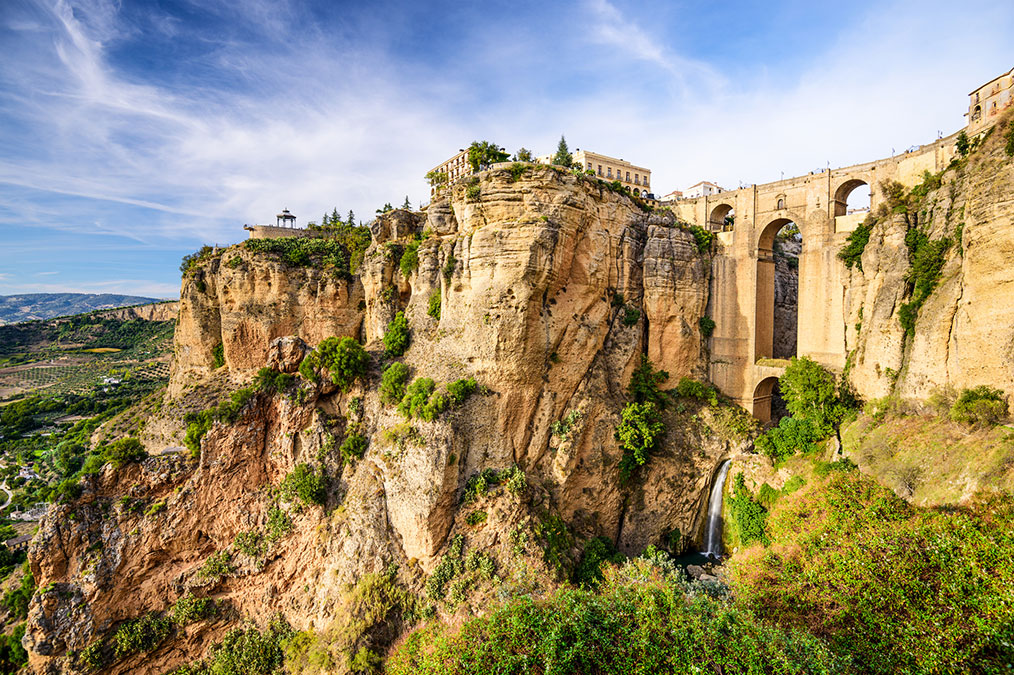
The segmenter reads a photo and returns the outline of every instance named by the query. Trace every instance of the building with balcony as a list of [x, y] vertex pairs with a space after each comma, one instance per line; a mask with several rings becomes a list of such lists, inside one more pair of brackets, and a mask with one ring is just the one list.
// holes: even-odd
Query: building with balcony
[[[473, 172], [468, 162], [468, 149], [459, 149], [458, 153], [453, 156], [432, 169], [431, 173], [435, 174], [442, 173], [446, 175], [446, 183], [452, 183], [459, 178]], [[431, 185], [431, 198], [441, 186], [439, 185]]]
[[970, 136], [977, 134], [989, 127], [995, 122], [1002, 111], [1014, 104], [1014, 68], [969, 93], [969, 100], [967, 132]]

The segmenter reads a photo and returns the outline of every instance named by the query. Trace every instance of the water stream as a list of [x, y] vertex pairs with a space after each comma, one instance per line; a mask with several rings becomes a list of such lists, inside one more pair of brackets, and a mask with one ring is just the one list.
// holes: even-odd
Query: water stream
[[717, 475], [711, 492], [708, 506], [704, 554], [707, 558], [716, 559], [720, 557], [722, 549], [722, 520], [721, 516], [722, 512], [724, 484], [730, 465], [730, 460], [725, 460], [722, 464]]

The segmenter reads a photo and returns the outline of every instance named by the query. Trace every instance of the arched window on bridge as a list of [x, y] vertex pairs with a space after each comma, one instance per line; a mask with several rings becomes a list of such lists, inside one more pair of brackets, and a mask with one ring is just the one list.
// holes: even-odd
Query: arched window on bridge
[[756, 387], [754, 393], [752, 414], [766, 426], [776, 426], [782, 418], [788, 415], [787, 409], [780, 393], [778, 379], [772, 376], [761, 380]]
[[772, 220], [765, 228], [759, 239], [757, 256], [755, 334], [755, 359], [787, 359], [796, 355], [798, 331], [799, 266], [803, 245], [800, 229], [794, 222], [786, 218]]
[[834, 216], [842, 216], [859, 212], [866, 212], [870, 210], [871, 196], [869, 186], [866, 182], [859, 179], [852, 179], [846, 181], [839, 186], [835, 193], [834, 202]]
[[732, 231], [735, 221], [735, 212], [730, 204], [723, 203], [715, 206], [712, 210], [709, 219], [709, 228], [713, 231]]

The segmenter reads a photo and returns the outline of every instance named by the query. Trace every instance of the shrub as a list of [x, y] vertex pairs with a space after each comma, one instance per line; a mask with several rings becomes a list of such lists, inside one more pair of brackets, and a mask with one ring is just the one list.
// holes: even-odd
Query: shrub
[[706, 339], [711, 337], [716, 326], [715, 322], [711, 317], [705, 316], [701, 316], [699, 320], [699, 328], [702, 336]]
[[998, 425], [1008, 414], [1008, 404], [1002, 391], [986, 385], [981, 385], [974, 388], [962, 390], [950, 410], [950, 418], [958, 422], [987, 426]]
[[487, 512], [482, 510], [477, 510], [469, 513], [465, 520], [468, 525], [475, 526], [485, 522], [488, 518]]
[[481, 197], [481, 186], [477, 184], [466, 186], [465, 196], [468, 201], [478, 201]]
[[870, 238], [875, 223], [869, 220], [857, 226], [847, 237], [845, 245], [838, 253], [838, 258], [843, 261], [847, 268], [857, 267], [862, 272], [862, 266], [861, 257]]
[[825, 480], [813, 482], [791, 499], [779, 501], [768, 517], [771, 548], [732, 559], [731, 575], [737, 600], [761, 619], [785, 626], [807, 627], [826, 637], [830, 645], [868, 673], [997, 673], [1005, 671], [1012, 658], [1011, 628], [1014, 617], [1014, 496], [1007, 494], [976, 495], [959, 508], [925, 509], [914, 507], [858, 471], [833, 472]]
[[602, 564], [606, 562], [617, 563], [622, 563], [625, 557], [616, 550], [612, 540], [600, 536], [593, 538], [586, 542], [580, 560], [575, 568], [572, 580], [574, 584], [584, 589], [593, 590], [597, 589], [603, 580]]
[[197, 412], [187, 413], [184, 418], [187, 423], [187, 430], [184, 440], [185, 445], [190, 449], [192, 456], [197, 457], [200, 453], [200, 441], [216, 420], [229, 425], [237, 420], [241, 411], [256, 393], [253, 387], [245, 387], [232, 393], [229, 400], [220, 402], [216, 407]]
[[341, 278], [349, 279], [360, 263], [364, 252], [370, 244], [371, 235], [368, 227], [356, 227], [343, 223], [341, 227], [329, 229], [326, 237], [280, 238], [270, 239], [248, 239], [243, 244], [246, 249], [255, 252], [276, 255], [287, 265], [295, 267], [320, 267]]
[[126, 622], [119, 627], [113, 637], [115, 657], [121, 658], [127, 655], [144, 651], [151, 651], [167, 638], [172, 629], [171, 622], [155, 613], [149, 613], [140, 618]]
[[456, 259], [452, 251], [448, 256], [443, 267], [442, 272], [446, 283], [450, 284], [456, 265]]
[[442, 556], [440, 561], [426, 582], [426, 593], [428, 598], [434, 602], [444, 597], [446, 584], [463, 571], [464, 567], [462, 556], [464, 548], [464, 537], [459, 534], [452, 539], [447, 552]]
[[211, 258], [214, 253], [213, 247], [206, 245], [194, 253], [190, 254], [184, 256], [180, 266], [180, 270], [183, 275], [187, 275], [193, 271], [203, 262]]
[[212, 348], [213, 369], [219, 369], [225, 365], [224, 348], [224, 344], [221, 341]]
[[420, 243], [418, 240], [412, 240], [405, 248], [399, 264], [403, 276], [408, 277], [418, 268], [419, 262], [418, 250]]
[[24, 564], [24, 573], [21, 578], [19, 584], [5, 593], [2, 599], [3, 606], [17, 619], [23, 619], [27, 618], [28, 608], [30, 601], [36, 590], [36, 586], [34, 578], [29, 568], [27, 563]]
[[294, 634], [291, 627], [280, 617], [271, 622], [270, 626], [263, 633], [252, 627], [246, 629], [234, 628], [226, 634], [221, 644], [214, 648], [208, 664], [208, 671], [214, 675], [273, 675], [281, 670], [284, 660], [283, 644]]
[[939, 281], [947, 252], [953, 242], [947, 236], [936, 240], [930, 240], [916, 228], [912, 228], [906, 235], [906, 243], [909, 247], [910, 267], [906, 278], [913, 286], [911, 300], [899, 307], [899, 320], [908, 335], [914, 335], [917, 316], [920, 308], [932, 293]]
[[275, 542], [292, 530], [292, 523], [291, 519], [287, 513], [276, 506], [272, 506], [268, 512], [266, 528], [267, 532], [265, 539], [269, 542]]
[[715, 237], [714, 233], [706, 229], [696, 225], [689, 226], [689, 232], [693, 235], [698, 252], [702, 254], [709, 252]]
[[642, 354], [640, 363], [633, 372], [627, 390], [628, 394], [637, 403], [652, 402], [660, 409], [664, 409], [669, 401], [668, 395], [659, 389], [659, 385], [670, 377], [666, 371], [656, 371], [647, 356]]
[[685, 594], [675, 581], [668, 579], [646, 561], [638, 561], [606, 575], [602, 593], [564, 588], [539, 601], [526, 595], [454, 627], [435, 622], [417, 630], [395, 648], [386, 666], [389, 675], [491, 675], [495, 673], [594, 674], [621, 673], [769, 673], [821, 675], [845, 671], [846, 666], [817, 638], [803, 632], [770, 627], [751, 614], [700, 594]]
[[427, 421], [434, 421], [449, 405], [449, 400], [445, 394], [435, 391], [435, 384], [431, 378], [417, 378], [408, 387], [405, 395], [398, 407], [398, 411], [408, 419], [417, 417]]
[[0, 636], [0, 672], [12, 673], [20, 672], [20, 668], [26, 665], [28, 661], [28, 654], [21, 643], [25, 633], [26, 623], [21, 623], [14, 627], [10, 634]]
[[396, 405], [404, 398], [406, 390], [406, 386], [409, 376], [409, 370], [407, 366], [400, 362], [392, 362], [384, 371], [382, 375], [380, 390], [380, 398], [383, 403], [389, 405]]
[[295, 466], [282, 482], [280, 486], [281, 495], [288, 501], [298, 497], [303, 503], [308, 504], [324, 505], [326, 498], [326, 479], [322, 471], [316, 471], [306, 463], [300, 463]]
[[684, 377], [680, 379], [675, 390], [675, 394], [681, 398], [689, 398], [708, 403], [712, 407], [718, 406], [719, 402], [719, 395], [717, 389], [712, 385], [694, 380], [690, 378]]
[[172, 606], [170, 612], [172, 620], [176, 625], [181, 626], [213, 616], [217, 610], [215, 603], [211, 598], [198, 598], [190, 593], [179, 598]]
[[477, 387], [477, 382], [473, 377], [466, 379], [462, 379], [452, 382], [447, 385], [447, 392], [452, 404], [459, 405], [465, 402], [475, 391]]
[[569, 435], [574, 425], [583, 415], [580, 411], [575, 409], [570, 411], [563, 419], [555, 421], [551, 424], [550, 430], [553, 435], [565, 440]]
[[365, 437], [359, 434], [350, 434], [344, 440], [340, 448], [340, 453], [343, 460], [347, 463], [351, 463], [362, 458], [365, 454], [367, 447], [367, 441]]
[[625, 326], [630, 327], [636, 324], [640, 318], [640, 310], [628, 306], [624, 308], [624, 313], [622, 321]]
[[794, 454], [798, 451], [806, 452], [812, 448], [813, 444], [823, 439], [824, 435], [809, 420], [783, 416], [778, 425], [756, 439], [755, 448], [776, 462]]
[[666, 433], [666, 428], [658, 409], [652, 401], [642, 403], [632, 402], [627, 404], [621, 414], [621, 421], [615, 432], [615, 437], [619, 442], [623, 453], [620, 463], [621, 480], [625, 482], [637, 469], [648, 461], [650, 454], [654, 452]]
[[766, 529], [767, 512], [761, 504], [755, 500], [750, 492], [746, 487], [742, 471], [736, 474], [733, 485], [732, 496], [728, 499], [729, 509], [740, 543], [745, 545], [757, 541], [767, 544], [768, 540]]
[[390, 357], [401, 357], [409, 347], [409, 329], [407, 320], [403, 312], [399, 311], [389, 324], [383, 338], [383, 342], [386, 355]]
[[333, 383], [337, 385], [342, 392], [348, 392], [354, 381], [365, 376], [370, 362], [370, 357], [360, 344], [350, 337], [329, 337], [324, 340], [311, 352], [305, 357], [299, 368], [301, 375], [308, 380], [317, 381], [318, 371], [322, 369], [328, 372]]
[[141, 461], [147, 457], [147, 453], [143, 446], [137, 438], [130, 437], [117, 440], [107, 446], [102, 455], [106, 461], [112, 464], [114, 468], [118, 468], [125, 463]]
[[237, 533], [232, 544], [237, 550], [251, 558], [256, 558], [260, 556], [264, 553], [266, 548], [263, 537], [259, 531], [253, 530]]
[[231, 563], [231, 554], [227, 551], [221, 551], [209, 557], [197, 571], [197, 576], [200, 580], [211, 583], [215, 583], [224, 577], [232, 574], [234, 570]]
[[962, 130], [958, 135], [956, 139], [955, 147], [960, 156], [965, 157], [969, 152], [971, 143], [965, 130]]
[[257, 373], [254, 380], [253, 386], [258, 392], [274, 393], [286, 390], [292, 384], [295, 379], [293, 375], [277, 371], [263, 366]]
[[428, 305], [427, 314], [434, 319], [439, 321], [441, 315], [442, 299], [440, 290], [438, 289], [431, 294], [428, 301]]
[[511, 176], [512, 182], [518, 182], [522, 177], [527, 167], [525, 163], [515, 162], [508, 169]]

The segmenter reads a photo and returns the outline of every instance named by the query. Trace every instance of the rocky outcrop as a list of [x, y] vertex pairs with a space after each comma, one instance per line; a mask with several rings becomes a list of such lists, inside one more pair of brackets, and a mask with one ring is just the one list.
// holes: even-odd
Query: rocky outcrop
[[[216, 424], [203, 439], [199, 461], [191, 466], [181, 457], [163, 457], [107, 473], [89, 483], [82, 500], [47, 517], [30, 555], [38, 584], [63, 590], [33, 603], [26, 640], [35, 669], [65, 670], [69, 655], [147, 611], [162, 611], [185, 592], [195, 589], [232, 609], [220, 619], [197, 624], [150, 654], [119, 660], [110, 672], [160, 672], [196, 656], [241, 616], [264, 622], [278, 611], [299, 629], [319, 628], [340, 616], [342, 591], [365, 575], [397, 562], [400, 582], [419, 591], [455, 532], [506, 564], [515, 549], [507, 535], [526, 524], [532, 532], [559, 515], [572, 538], [560, 557], [576, 561], [581, 539], [602, 534], [628, 554], [664, 540], [684, 546], [697, 537], [714, 466], [748, 447], [748, 425], [733, 408], [684, 403], [666, 412], [667, 438], [635, 481], [620, 482], [615, 431], [632, 371], [645, 351], [671, 380], [706, 371], [699, 321], [706, 305], [710, 262], [671, 217], [650, 216], [594, 179], [534, 165], [518, 177], [503, 169], [483, 173], [476, 187], [459, 183], [421, 214], [395, 210], [372, 224], [373, 242], [351, 282], [236, 246], [202, 262], [183, 282], [173, 375], [167, 402], [189, 400], [211, 386], [244, 382], [262, 365], [293, 373], [306, 350], [332, 334], [359, 337], [374, 358], [370, 374], [345, 393], [298, 379], [285, 393], [255, 395], [231, 425]], [[474, 377], [482, 391], [431, 421], [407, 420], [379, 399], [384, 331], [399, 310], [408, 318], [412, 345], [402, 359], [414, 377], [429, 377], [439, 383]], [[518, 499], [489, 506], [487, 526], [467, 525], [460, 497], [468, 479], [482, 471], [520, 466], [529, 485]], [[326, 508], [299, 507], [278, 497], [276, 487], [299, 462], [321, 467], [330, 479]], [[235, 552], [239, 533], [265, 530], [272, 508], [288, 513], [294, 527], [259, 560]], [[230, 550], [234, 570], [219, 581], [203, 583], [197, 571], [211, 555]], [[368, 439], [364, 458], [343, 457], [338, 447], [350, 428]], [[222, 343], [225, 365], [213, 373], [213, 349]], [[418, 266], [399, 264], [408, 248], [417, 249]], [[570, 418], [566, 430], [552, 423]]]
[[[849, 377], [858, 392], [868, 399], [894, 392], [905, 398], [927, 399], [937, 388], [951, 387], [958, 389], [985, 384], [999, 388], [1014, 398], [1014, 269], [1009, 262], [1014, 254], [1014, 202], [1009, 198], [1014, 191], [1014, 165], [1003, 149], [1003, 129], [998, 126], [977, 151], [942, 174], [940, 188], [928, 194], [910, 214], [896, 213], [879, 218], [862, 256], [862, 270], [853, 269], [845, 290], [845, 306], [848, 323], [846, 336], [850, 358]], [[906, 336], [898, 317], [899, 308], [910, 299], [912, 288], [907, 276], [910, 262], [904, 234], [914, 226], [933, 239], [948, 237], [954, 242], [947, 251], [939, 283], [919, 311], [913, 335]]]
[[101, 318], [123, 320], [133, 320], [137, 319], [149, 321], [171, 321], [176, 319], [179, 311], [179, 301], [168, 301], [103, 311], [95, 314]]

